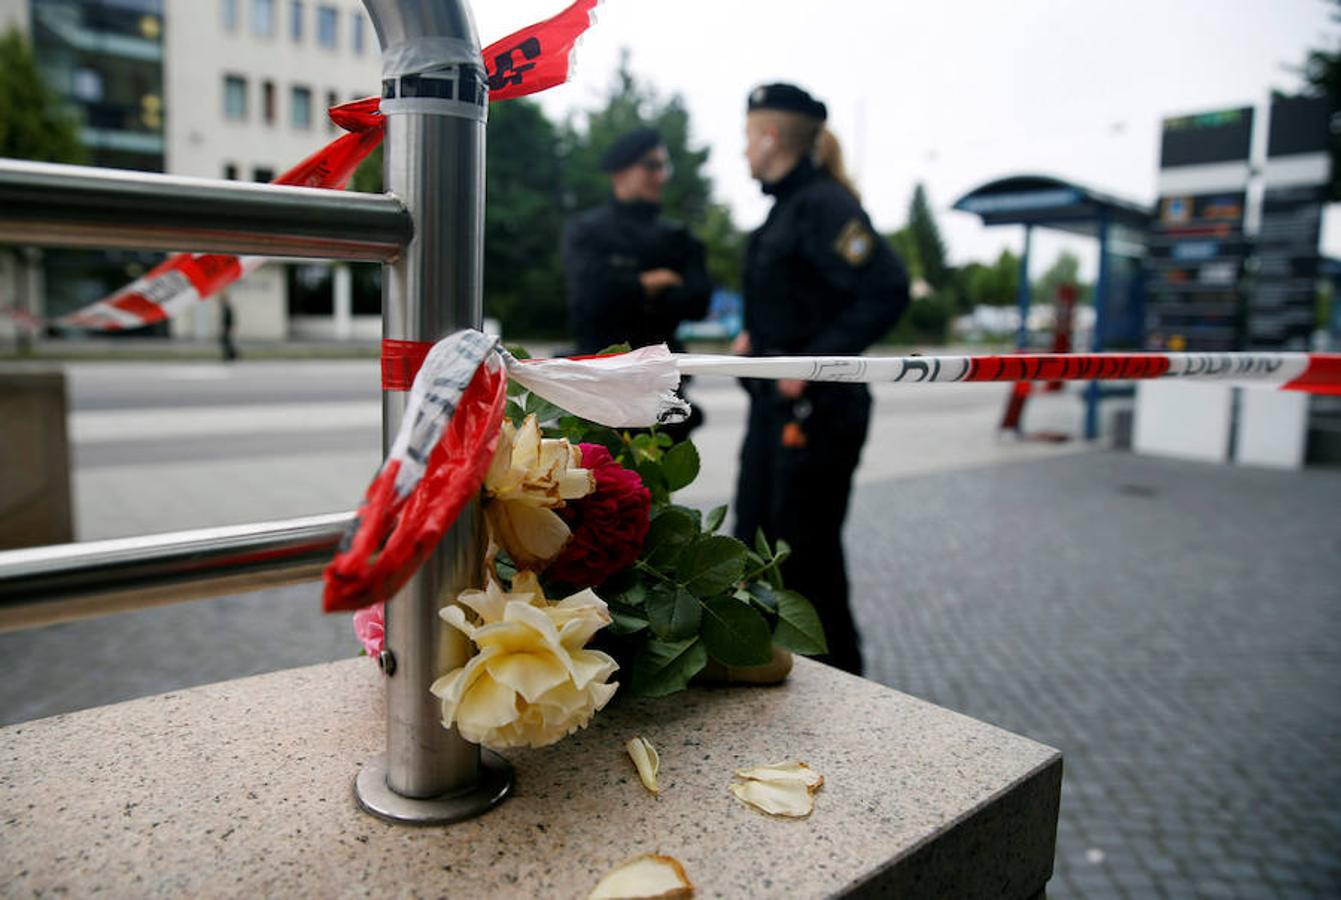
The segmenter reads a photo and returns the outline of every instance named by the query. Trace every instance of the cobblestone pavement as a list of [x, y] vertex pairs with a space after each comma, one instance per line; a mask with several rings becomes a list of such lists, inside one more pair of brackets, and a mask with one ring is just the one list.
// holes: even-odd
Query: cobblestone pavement
[[1174, 462], [1105, 452], [874, 484], [857, 493], [849, 532], [850, 566], [873, 679], [1059, 748], [1066, 758], [1057, 862], [1049, 897], [1341, 897], [1341, 471], [1283, 473]]

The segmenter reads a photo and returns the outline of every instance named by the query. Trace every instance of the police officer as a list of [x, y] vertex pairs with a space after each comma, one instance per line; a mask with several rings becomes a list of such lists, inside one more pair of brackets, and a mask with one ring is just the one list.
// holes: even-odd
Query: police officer
[[[793, 84], [768, 84], [755, 89], [748, 98], [746, 155], [752, 175], [775, 201], [765, 223], [749, 237], [744, 274], [744, 330], [733, 345], [736, 353], [754, 356], [860, 354], [889, 331], [909, 302], [907, 272], [886, 242], [878, 237], [843, 169], [837, 142], [824, 127], [827, 107]], [[848, 604], [848, 585], [841, 536], [853, 476], [868, 429], [871, 396], [865, 385], [793, 381], [744, 380], [750, 399], [748, 430], [742, 449], [736, 504], [736, 536], [749, 544], [760, 527], [770, 540], [785, 539], [793, 552], [782, 568], [787, 586], [805, 595], [817, 607], [830, 649], [825, 661], [858, 675], [863, 669], [859, 640]]]
[[620, 136], [601, 159], [601, 167], [611, 178], [612, 198], [608, 203], [579, 215], [564, 227], [562, 258], [568, 291], [571, 327], [579, 353], [593, 353], [611, 345], [626, 342], [635, 347], [664, 342], [678, 349], [673, 335], [681, 321], [702, 319], [706, 315], [712, 288], [706, 271], [704, 246], [682, 225], [659, 218], [662, 193], [671, 173], [668, 153], [655, 129], [640, 128]]

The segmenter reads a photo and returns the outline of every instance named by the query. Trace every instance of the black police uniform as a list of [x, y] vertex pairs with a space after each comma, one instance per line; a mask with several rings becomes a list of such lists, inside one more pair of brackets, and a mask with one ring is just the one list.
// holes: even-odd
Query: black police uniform
[[[594, 353], [610, 345], [626, 342], [635, 347], [664, 342], [676, 347], [674, 333], [682, 321], [702, 319], [707, 313], [712, 287], [706, 270], [704, 247], [684, 226], [659, 218], [659, 205], [645, 202], [611, 202], [581, 214], [565, 226], [562, 245], [562, 261], [567, 283], [571, 330], [579, 353]], [[640, 273], [657, 268], [671, 269], [682, 276], [683, 284], [670, 287], [649, 298], [639, 280]]]
[[[749, 237], [744, 278], [744, 319], [753, 355], [857, 355], [887, 333], [909, 302], [907, 272], [886, 242], [877, 236], [855, 196], [806, 158], [784, 178], [763, 188], [777, 199], [764, 225]], [[774, 381], [749, 379], [742, 381], [751, 397], [748, 431], [742, 450], [736, 501], [736, 536], [750, 544], [758, 527], [772, 540], [785, 539], [793, 552], [782, 568], [786, 585], [812, 600], [822, 620], [830, 652], [823, 660], [858, 675], [862, 673], [861, 649], [849, 607], [841, 530], [847, 509], [851, 480], [867, 435], [871, 399], [866, 385], [811, 382], [796, 402], [782, 398]]]

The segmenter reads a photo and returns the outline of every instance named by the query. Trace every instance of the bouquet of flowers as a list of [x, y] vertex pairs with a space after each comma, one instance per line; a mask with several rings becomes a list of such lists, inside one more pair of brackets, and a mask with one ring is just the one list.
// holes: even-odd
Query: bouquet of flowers
[[[494, 747], [550, 744], [586, 724], [617, 690], [609, 676], [621, 670], [627, 690], [638, 696], [662, 696], [682, 690], [705, 669], [765, 666], [774, 659], [774, 645], [806, 656], [827, 651], [817, 612], [804, 597], [784, 587], [780, 566], [790, 553], [784, 541], [770, 544], [760, 532], [751, 547], [718, 531], [728, 511], [724, 505], [705, 513], [673, 502], [673, 494], [693, 482], [701, 465], [696, 447], [655, 429], [616, 430], [574, 416], [510, 381], [501, 435], [483, 484], [483, 506], [490, 539], [484, 590], [465, 591], [441, 616], [471, 639], [479, 652], [464, 666], [441, 677], [431, 689], [442, 700], [444, 724], [457, 727], [466, 739]], [[381, 607], [356, 614], [355, 628], [371, 653], [380, 649]]]

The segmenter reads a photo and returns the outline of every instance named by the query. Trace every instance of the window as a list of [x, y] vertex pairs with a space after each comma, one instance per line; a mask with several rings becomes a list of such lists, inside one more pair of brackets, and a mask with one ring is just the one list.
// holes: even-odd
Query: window
[[237, 180], [239, 175], [238, 165], [234, 163], [225, 163], [223, 167], [223, 177], [228, 180]]
[[240, 121], [247, 119], [247, 83], [245, 77], [234, 75], [225, 75], [224, 80], [224, 115], [227, 120]]
[[97, 70], [90, 68], [79, 68], [73, 72], [73, 94], [79, 101], [94, 103], [102, 101], [104, 97], [104, 82], [102, 76]]
[[252, 0], [251, 7], [251, 30], [253, 34], [262, 37], [272, 37], [275, 30], [275, 0]]
[[263, 114], [263, 121], [267, 124], [274, 124], [276, 117], [276, 94], [274, 82], [269, 80], [265, 80], [262, 86]]
[[221, 0], [221, 20], [224, 30], [230, 32], [236, 32], [238, 24], [238, 0]]
[[253, 181], [260, 183], [269, 183], [273, 181], [275, 177], [274, 169], [270, 167], [257, 166], [253, 168]]
[[331, 6], [323, 5], [317, 7], [316, 33], [318, 43], [323, 47], [334, 49], [337, 45], [338, 39], [338, 10]]
[[[328, 91], [326, 95], [326, 109], [328, 110], [338, 105], [339, 101], [337, 92], [333, 91]], [[328, 114], [326, 118], [328, 132], [333, 132], [337, 130], [335, 123], [330, 118]]]
[[312, 119], [312, 92], [308, 87], [294, 86], [291, 92], [291, 123], [296, 128], [306, 129], [311, 127]]
[[351, 32], [351, 41], [353, 52], [360, 55], [364, 53], [365, 34], [365, 20], [362, 11], [357, 10], [352, 13]]
[[304, 14], [303, 3], [299, 0], [292, 0], [290, 8], [291, 13], [290, 18], [290, 26], [291, 38], [295, 43], [301, 42], [303, 35]]

